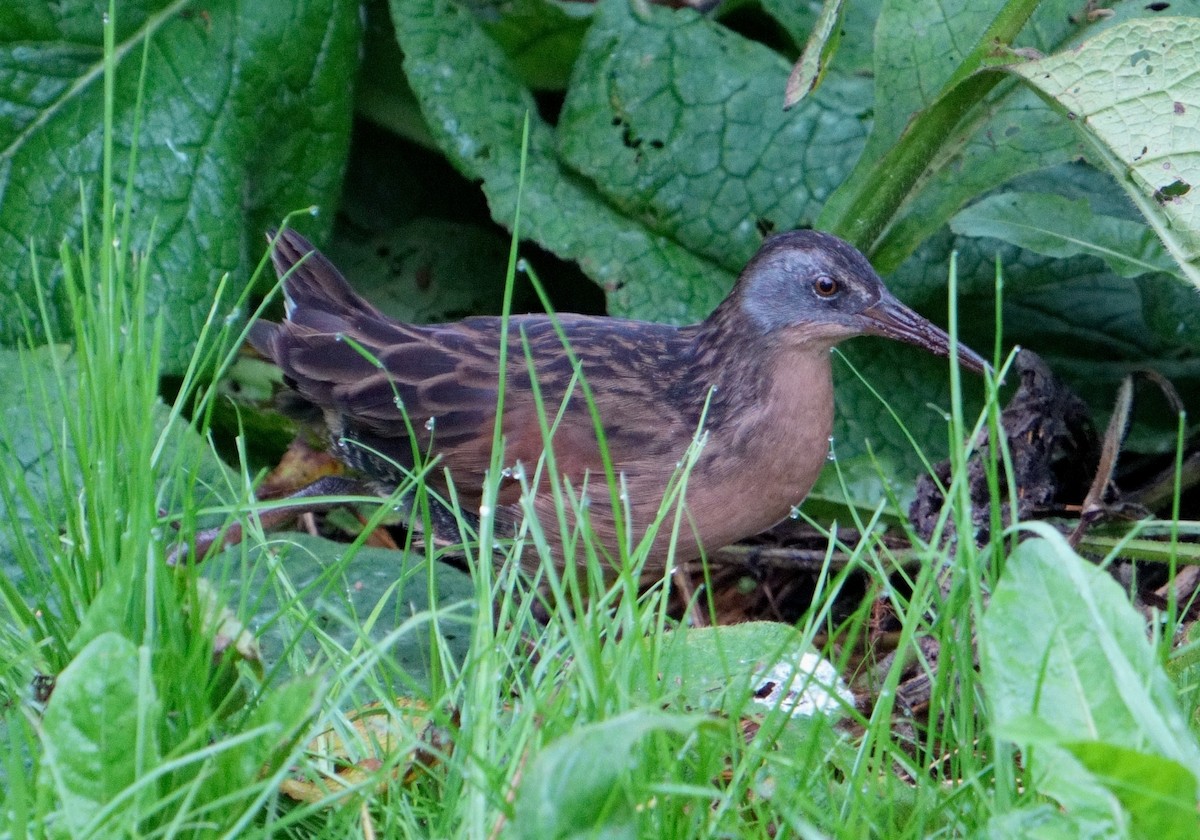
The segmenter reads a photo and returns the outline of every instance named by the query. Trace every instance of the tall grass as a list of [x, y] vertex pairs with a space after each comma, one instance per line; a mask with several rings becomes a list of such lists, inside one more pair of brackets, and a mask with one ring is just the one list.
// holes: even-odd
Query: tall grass
[[[879, 701], [842, 728], [823, 718], [796, 722], [782, 710], [763, 712], [753, 703], [741, 658], [768, 665], [792, 646], [725, 650], [730, 686], [700, 691], [675, 664], [695, 638], [666, 617], [671, 578], [639, 592], [649, 539], [630, 546], [618, 581], [607, 586], [608, 567], [585, 529], [574, 536], [578, 562], [559, 575], [549, 563], [538, 581], [557, 608], [540, 611], [520, 568], [522, 552], [547, 553], [543, 528], [571, 529], [587, 519], [580, 493], [556, 481], [552, 447], [524, 480], [531, 485], [543, 470], [557, 494], [558, 522], [529, 520], [514, 542], [498, 541], [485, 518], [470, 553], [475, 594], [465, 602], [438, 602], [440, 548], [411, 546], [393, 584], [363, 610], [348, 595], [354, 574], [354, 545], [306, 584], [294, 576], [301, 549], [249, 527], [251, 538], [207, 570], [216, 590], [203, 584], [193, 566], [167, 570], [162, 559], [175, 534], [158, 520], [162, 506], [194, 520], [195, 469], [147, 418], [158, 412], [178, 423], [182, 412], [157, 406], [157, 320], [145, 316], [145, 252], [130, 260], [102, 233], [99, 259], [63, 252], [77, 317], [73, 352], [54, 358], [43, 409], [63, 424], [56, 462], [60, 507], [36, 504], [32, 489], [23, 494], [42, 516], [18, 550], [25, 580], [4, 582], [6, 614], [0, 641], [24, 667], [9, 666], [4, 687], [14, 701], [5, 712], [8, 748], [5, 830], [12, 835], [41, 836], [68, 826], [83, 833], [134, 831], [151, 836], [341, 836], [368, 826], [380, 836], [491, 836], [498, 832], [609, 825], [637, 836], [683, 837], [800, 834], [916, 836], [968, 828], [972, 811], [986, 812], [993, 785], [968, 643], [979, 605], [979, 554], [961, 542], [953, 565], [932, 548], [903, 592], [891, 584], [898, 564], [876, 537], [861, 541], [843, 571], [823, 574], [817, 599], [795, 636], [796, 647], [823, 637], [828, 653], [847, 668], [868, 633], [869, 604], [835, 620], [834, 602], [852, 570], [868, 574], [904, 618], [896, 655], [880, 675]], [[32, 669], [69, 678], [82, 650], [108, 633], [129, 640], [136, 655], [128, 696], [147, 698], [108, 738], [126, 738], [136, 760], [123, 786], [99, 791], [89, 819], [73, 822], [67, 811], [71, 785], [55, 772], [69, 763], [47, 744], [66, 730], [39, 724], [39, 708], [25, 689]], [[380, 705], [393, 735], [378, 765], [348, 786], [333, 783], [338, 760], [301, 748], [317, 731], [338, 731], [350, 758], [374, 755], [378, 746], [354, 734], [353, 711]], [[215, 658], [212, 625], [196, 619], [229, 602], [283, 641], [271, 662]], [[920, 636], [936, 638], [943, 653], [934, 675], [929, 729], [896, 730], [895, 686], [920, 653]], [[328, 790], [314, 802], [292, 803], [279, 792], [287, 775], [302, 775]], [[552, 744], [576, 745], [587, 775], [547, 763]], [[687, 470], [661, 510], [657, 527], [676, 527]], [[417, 698], [448, 739], [434, 743], [404, 698]], [[401, 652], [422, 645], [428, 656], [424, 675], [401, 664]], [[429, 593], [428, 607], [405, 614], [403, 604], [414, 586]], [[558, 407], [543, 405], [540, 419], [548, 436]], [[461, 654], [452, 637], [469, 628], [470, 644]], [[246, 483], [233, 480], [224, 489], [234, 500]], [[551, 780], [536, 790], [522, 785], [527, 777]], [[425, 755], [423, 771], [411, 764], [415, 748]], [[854, 523], [867, 535], [877, 532], [869, 521]], [[621, 492], [616, 476], [604, 491]], [[623, 743], [618, 731], [641, 733]], [[686, 462], [701, 450], [699, 435]]]

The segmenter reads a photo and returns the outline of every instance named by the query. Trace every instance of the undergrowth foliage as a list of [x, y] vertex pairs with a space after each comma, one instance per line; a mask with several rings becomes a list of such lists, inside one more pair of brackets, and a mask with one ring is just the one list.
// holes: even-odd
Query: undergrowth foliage
[[[444, 500], [471, 539], [462, 547], [407, 542], [399, 553], [364, 544], [404, 494], [428, 534], [431, 498], [418, 470], [393, 498], [376, 504], [355, 544], [261, 533], [249, 470], [222, 467], [204, 433], [216, 393], [203, 385], [231, 363], [241, 323], [222, 286], [172, 404], [159, 399], [166, 321], [146, 313], [153, 237], [135, 241], [130, 225], [133, 161], [121, 195], [114, 188], [114, 25], [106, 26], [105, 158], [98, 200], [85, 184], [83, 204], [99, 202], [101, 226], [59, 253], [63, 280], [26, 312], [30, 347], [0, 356], [0, 382], [11, 399], [0, 432], [0, 499], [11, 523], [0, 543], [0, 830], [4, 837], [407, 837], [1001, 836], [1195, 836], [1200, 749], [1195, 731], [1196, 643], [1178, 638], [1174, 609], [1151, 633], [1117, 584], [1045, 525], [1004, 524], [995, 509], [988, 544], [913, 540], [917, 564], [904, 564], [882, 537], [887, 500], [828, 528], [829, 551], [849, 560], [820, 570], [813, 605], [797, 627], [759, 623], [727, 628], [690, 626], [668, 616], [671, 571], [647, 588], [641, 572], [651, 540], [624, 546], [616, 581], [586, 529], [587, 493], [623, 493], [614, 469], [585, 489], [559, 483], [552, 448], [521, 480], [530, 488], [544, 472], [555, 492], [555, 521], [528, 518], [515, 538], [496, 534], [485, 509], [474, 532], [452, 496]], [[964, 536], [974, 528], [964, 468], [985, 429], [999, 442], [999, 391], [990, 378], [984, 408], [972, 417], [953, 366], [945, 426], [954, 468], [943, 520]], [[170, 549], [196, 527], [236, 515], [249, 537], [201, 566], [165, 563]], [[681, 529], [688, 468], [705, 442], [698, 432], [655, 527]], [[582, 563], [546, 564], [529, 581], [527, 557], [546, 558], [548, 528], [563, 529]], [[988, 482], [996, 490], [1013, 473], [1003, 446], [989, 448]], [[498, 422], [485, 507], [493, 508], [504, 461]], [[911, 708], [901, 687], [915, 674], [930, 681], [927, 707]], [[885, 606], [898, 619], [889, 650], [875, 643], [877, 611]], [[847, 608], [842, 596], [852, 575], [863, 575], [873, 597]], [[514, 232], [506, 277], [506, 313], [519, 266]], [[49, 300], [70, 314], [70, 335], [59, 335]], [[557, 407], [538, 405], [543, 434], [548, 436]], [[714, 615], [707, 586], [691, 615]], [[468, 576], [441, 562], [450, 554], [465, 558]], [[851, 548], [841, 539], [851, 525], [863, 537]], [[834, 477], [849, 498], [849, 482], [835, 461]]]

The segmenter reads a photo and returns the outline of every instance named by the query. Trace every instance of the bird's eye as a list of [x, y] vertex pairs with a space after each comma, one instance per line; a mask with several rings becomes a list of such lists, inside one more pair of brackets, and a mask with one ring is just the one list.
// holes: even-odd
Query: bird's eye
[[824, 298], [831, 298], [838, 294], [840, 287], [839, 283], [834, 279], [828, 276], [823, 275], [816, 278], [813, 283], [814, 290], [819, 297]]

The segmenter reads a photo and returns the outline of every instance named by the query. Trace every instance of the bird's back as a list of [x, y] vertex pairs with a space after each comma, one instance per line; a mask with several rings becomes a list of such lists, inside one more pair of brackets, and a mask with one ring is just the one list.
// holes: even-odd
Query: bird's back
[[[285, 230], [272, 253], [276, 269], [283, 278], [288, 317], [283, 323], [258, 322], [251, 328], [250, 344], [281, 367], [290, 387], [322, 411], [340, 456], [385, 487], [395, 486], [418, 461], [435, 456], [441, 460], [428, 480], [443, 492], [442, 467], [448, 469], [462, 504], [477, 507], [489, 465], [499, 393], [502, 319], [481, 316], [446, 325], [411, 326], [384, 315], [356, 294], [334, 266], [299, 235]], [[690, 332], [669, 326], [577, 315], [510, 317], [503, 412], [504, 465], [521, 463], [531, 475], [546, 445], [541, 431], [562, 415], [552, 439], [558, 471], [577, 491], [588, 481], [590, 497], [598, 499], [593, 526], [602, 533], [612, 528], [600, 440], [602, 436], [613, 466], [631, 483], [659, 487], [658, 496], [690, 442], [703, 404], [703, 393], [684, 396], [679, 382], [690, 346]], [[515, 523], [521, 488], [515, 477], [502, 484], [500, 500]], [[603, 381], [603, 387], [591, 389], [602, 431], [598, 436], [577, 370], [585, 380]]]

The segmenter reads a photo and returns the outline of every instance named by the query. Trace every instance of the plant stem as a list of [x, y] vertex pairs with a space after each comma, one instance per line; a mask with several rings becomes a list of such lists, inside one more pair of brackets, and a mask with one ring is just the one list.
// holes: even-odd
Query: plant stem
[[842, 237], [870, 255], [923, 173], [942, 147], [953, 138], [953, 130], [968, 112], [1005, 78], [1004, 74], [986, 71], [986, 62], [1010, 44], [1023, 27], [1038, 5], [1038, 0], [1011, 0], [1002, 9], [929, 106], [914, 115], [896, 144], [872, 166], [855, 177], [846, 200], [829, 205], [833, 212], [818, 221], [820, 227]]

